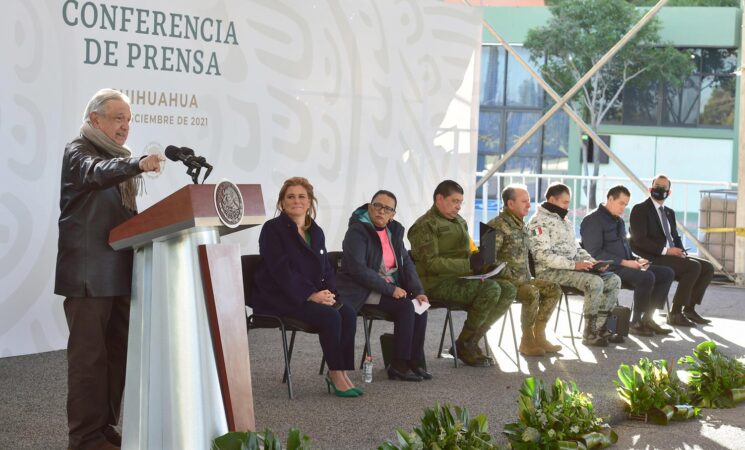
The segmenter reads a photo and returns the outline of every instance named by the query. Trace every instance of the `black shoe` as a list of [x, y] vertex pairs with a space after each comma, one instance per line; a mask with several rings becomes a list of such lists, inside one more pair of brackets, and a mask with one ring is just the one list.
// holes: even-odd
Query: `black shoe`
[[420, 377], [424, 380], [430, 380], [434, 377], [431, 374], [424, 369], [420, 367], [418, 367], [411, 370], [416, 375]]
[[699, 315], [696, 311], [692, 310], [684, 310], [683, 315], [689, 320], [695, 323], [699, 324], [706, 325], [711, 323], [711, 320], [703, 318], [703, 317]]
[[672, 333], [673, 329], [665, 328], [650, 319], [648, 320], [642, 320], [645, 326], [656, 334], [661, 335], [666, 335]]
[[629, 325], [629, 333], [638, 336], [650, 337], [654, 335], [654, 331], [646, 326], [645, 322], [640, 321], [638, 322], [634, 322]]
[[681, 312], [675, 313], [671, 313], [668, 315], [667, 322], [670, 325], [676, 326], [691, 327], [696, 327], [695, 323], [687, 319]]
[[405, 372], [402, 372], [397, 370], [391, 366], [387, 370], [388, 378], [392, 380], [410, 381], [415, 382], [420, 382], [423, 378], [420, 376], [407, 369]]

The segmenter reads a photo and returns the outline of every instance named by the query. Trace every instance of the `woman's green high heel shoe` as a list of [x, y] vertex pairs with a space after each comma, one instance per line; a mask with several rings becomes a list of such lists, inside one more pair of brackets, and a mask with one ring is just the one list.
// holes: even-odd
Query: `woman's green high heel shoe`
[[325, 379], [327, 387], [327, 392], [331, 393], [332, 388], [334, 395], [341, 397], [358, 397], [360, 394], [354, 388], [344, 391], [338, 390], [331, 379], [327, 376]]

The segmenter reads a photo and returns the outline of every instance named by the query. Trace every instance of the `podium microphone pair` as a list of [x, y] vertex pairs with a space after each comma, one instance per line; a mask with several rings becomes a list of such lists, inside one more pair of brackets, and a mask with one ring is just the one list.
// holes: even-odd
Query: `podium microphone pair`
[[187, 147], [178, 147], [171, 145], [166, 147], [164, 154], [167, 158], [173, 161], [181, 161], [187, 168], [187, 175], [191, 176], [193, 183], [198, 184], [198, 178], [202, 168], [206, 168], [206, 172], [202, 180], [202, 184], [210, 174], [213, 168], [209, 163], [207, 163], [205, 158], [200, 156], [196, 156], [194, 150]]

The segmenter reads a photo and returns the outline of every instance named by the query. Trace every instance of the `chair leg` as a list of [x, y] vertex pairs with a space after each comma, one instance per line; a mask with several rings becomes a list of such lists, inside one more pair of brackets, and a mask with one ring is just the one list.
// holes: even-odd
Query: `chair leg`
[[366, 358], [369, 354], [371, 357], [370, 340], [370, 336], [372, 324], [372, 320], [368, 320], [363, 315], [363, 328], [365, 335], [365, 344], [362, 356], [360, 363], [360, 369], [362, 369]]
[[573, 327], [571, 319], [571, 312], [569, 306], [569, 302], [568, 295], [565, 295], [564, 298], [566, 306], [570, 333], [570, 337], [573, 343], [574, 340]]
[[287, 366], [287, 370], [285, 371], [285, 375], [283, 378], [283, 383], [287, 381], [289, 379], [288, 375], [293, 351], [296, 333], [296, 331], [292, 331], [288, 353]]
[[506, 326], [506, 317], [503, 317], [502, 320], [502, 324], [500, 333], [498, 341], [498, 346], [502, 347], [501, 346], [503, 338], [504, 331]]
[[319, 371], [319, 375], [323, 375], [324, 374], [325, 362], [326, 364], [325, 358], [323, 355], [322, 357]]
[[282, 337], [283, 350], [283, 354], [285, 363], [285, 369], [283, 379], [283, 384], [287, 379], [288, 395], [291, 400], [294, 398], [293, 393], [293, 389], [292, 385], [290, 365], [290, 361], [287, 342], [286, 331], [284, 325], [280, 325], [280, 329]]
[[450, 312], [449, 308], [446, 311], [446, 319], [444, 323], [437, 355], [437, 358], [441, 358], [442, 352], [443, 350], [444, 340], [447, 328]]
[[519, 370], [521, 369], [520, 364], [520, 359], [519, 348], [516, 337], [516, 331], [513, 318], [511, 307], [508, 311], [508, 315], [512, 330], [513, 344], [515, 349], [516, 361]]
[[457, 349], [452, 320], [452, 315], [450, 309], [447, 309], [446, 324], [448, 327], [449, 325], [451, 342], [454, 356], [454, 362], [455, 368], [459, 368]]
[[[562, 310], [561, 303], [561, 298], [557, 306], [555, 323], [554, 328], [554, 333], [558, 332], [557, 331], [559, 319]], [[566, 294], [562, 292], [562, 297], [566, 297]]]

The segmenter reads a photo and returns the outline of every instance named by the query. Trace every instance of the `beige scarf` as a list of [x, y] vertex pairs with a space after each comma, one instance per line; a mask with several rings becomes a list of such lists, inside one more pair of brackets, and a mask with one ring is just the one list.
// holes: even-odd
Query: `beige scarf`
[[[132, 154], [131, 150], [126, 146], [120, 145], [115, 142], [99, 129], [93, 127], [89, 120], [83, 122], [80, 131], [82, 136], [91, 141], [99, 152], [109, 159], [116, 158], [130, 158]], [[128, 209], [132, 211], [137, 211], [136, 198], [137, 194], [144, 192], [144, 182], [141, 175], [137, 175], [124, 181], [119, 184], [119, 189], [122, 200], [122, 204]]]

